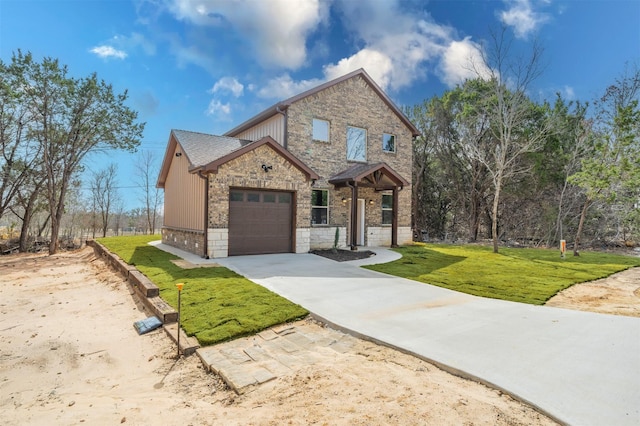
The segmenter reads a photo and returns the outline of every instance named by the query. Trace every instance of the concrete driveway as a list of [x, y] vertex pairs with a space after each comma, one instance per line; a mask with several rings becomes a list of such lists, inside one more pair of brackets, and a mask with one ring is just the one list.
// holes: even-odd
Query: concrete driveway
[[[573, 425], [640, 425], [640, 319], [536, 306], [476, 297], [363, 269], [350, 262], [339, 263], [311, 254], [278, 254], [269, 255], [233, 257], [214, 260], [294, 302], [339, 328], [415, 355], [465, 377], [473, 378], [502, 390], [532, 405], [561, 422]], [[382, 262], [390, 252], [381, 251], [374, 259]]]

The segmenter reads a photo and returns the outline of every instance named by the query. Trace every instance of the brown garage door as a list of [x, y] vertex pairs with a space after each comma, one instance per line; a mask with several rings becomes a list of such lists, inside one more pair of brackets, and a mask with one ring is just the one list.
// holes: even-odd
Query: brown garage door
[[233, 189], [230, 191], [229, 226], [229, 255], [241, 255], [292, 252], [292, 209], [293, 197], [292, 193], [286, 192], [260, 191]]

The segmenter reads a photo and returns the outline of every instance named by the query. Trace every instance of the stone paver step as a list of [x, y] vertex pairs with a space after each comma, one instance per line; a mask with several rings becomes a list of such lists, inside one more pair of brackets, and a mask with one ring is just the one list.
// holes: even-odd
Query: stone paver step
[[319, 351], [325, 351], [329, 348], [338, 352], [344, 352], [354, 344], [355, 339], [338, 331], [326, 329], [322, 329], [316, 334], [303, 333], [294, 326], [288, 325], [281, 325], [264, 331], [254, 336], [199, 349], [195, 351], [207, 369], [220, 375], [227, 385], [239, 394], [244, 393], [261, 384], [282, 377], [293, 374], [297, 370], [316, 363], [320, 358]]

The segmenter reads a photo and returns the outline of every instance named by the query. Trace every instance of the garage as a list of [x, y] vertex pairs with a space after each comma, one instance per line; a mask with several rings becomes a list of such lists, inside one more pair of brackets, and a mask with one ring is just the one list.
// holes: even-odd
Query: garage
[[293, 193], [289, 192], [266, 191], [239, 189], [231, 189], [229, 195], [229, 255], [245, 255], [275, 253], [285, 253], [292, 252], [293, 239], [292, 235], [293, 223]]

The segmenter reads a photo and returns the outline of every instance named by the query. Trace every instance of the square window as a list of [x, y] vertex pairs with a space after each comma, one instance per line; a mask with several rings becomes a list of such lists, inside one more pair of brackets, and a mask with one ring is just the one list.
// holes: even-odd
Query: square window
[[275, 203], [276, 201], [276, 194], [270, 193], [267, 193], [263, 194], [263, 202], [266, 203]]
[[278, 202], [281, 204], [290, 204], [291, 200], [291, 194], [287, 193], [283, 193], [285, 194], [279, 194], [278, 198]]
[[324, 225], [328, 224], [328, 190], [312, 190], [312, 198], [311, 202], [312, 206], [311, 215], [311, 223], [314, 225]]
[[381, 202], [382, 209], [382, 224], [388, 225], [392, 224], [393, 212], [393, 194], [382, 194], [382, 204]]
[[260, 194], [258, 193], [248, 193], [247, 196], [247, 201], [250, 202], [260, 202]]
[[383, 133], [382, 143], [382, 147], [384, 152], [388, 152], [395, 153], [396, 149], [395, 139], [395, 135], [387, 134], [388, 133]]
[[348, 126], [346, 134], [347, 136], [347, 160], [354, 161], [359, 161], [363, 162], [366, 161], [366, 130], [361, 128], [353, 127]]
[[329, 142], [329, 122], [325, 120], [317, 119], [313, 118], [313, 131], [312, 129], [313, 136], [313, 140], [325, 142]]
[[231, 191], [230, 194], [230, 201], [240, 201], [240, 202], [244, 201], [244, 194], [243, 192], [235, 191]]

